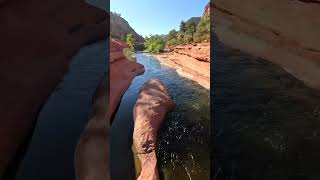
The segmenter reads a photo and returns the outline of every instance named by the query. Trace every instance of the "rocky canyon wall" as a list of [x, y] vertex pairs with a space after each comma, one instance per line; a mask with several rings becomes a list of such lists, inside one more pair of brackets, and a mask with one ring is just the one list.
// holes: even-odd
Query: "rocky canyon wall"
[[300, 80], [304, 81], [308, 85], [320, 90], [320, 17], [320, 1], [316, 0], [311, 1], [307, 0], [285, 0], [281, 1], [275, 0], [214, 0], [211, 7], [213, 10], [213, 29], [220, 41], [226, 45], [240, 50], [261, 58], [269, 60], [281, 66]]

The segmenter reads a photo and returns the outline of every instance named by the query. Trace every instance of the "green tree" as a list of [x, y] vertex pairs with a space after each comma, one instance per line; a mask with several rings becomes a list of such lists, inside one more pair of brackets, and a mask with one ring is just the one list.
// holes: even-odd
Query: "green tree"
[[194, 42], [209, 42], [210, 40], [210, 19], [208, 18], [205, 18], [201, 19], [196, 29], [196, 31], [194, 35]]
[[180, 32], [184, 32], [183, 33], [185, 32], [185, 28], [186, 24], [184, 21], [181, 21], [180, 26]]
[[184, 40], [184, 33], [182, 32], [178, 32], [177, 35], [177, 44], [184, 44], [185, 43]]
[[145, 39], [146, 40], [144, 44], [146, 48], [146, 50], [150, 53], [160, 53], [164, 48], [166, 43], [164, 39], [161, 36], [157, 35], [151, 35], [151, 36]]
[[167, 45], [170, 46], [176, 46], [177, 44], [177, 36], [178, 32], [174, 29], [170, 31], [166, 37]]
[[188, 21], [185, 25], [185, 33], [191, 35], [196, 32], [196, 26], [197, 26], [195, 22], [193, 21]]
[[134, 38], [132, 33], [131, 33], [127, 34], [127, 36], [126, 41], [130, 49], [133, 51], [135, 50], [135, 38]]
[[171, 30], [168, 34], [166, 38], [167, 41], [169, 41], [177, 37], [177, 32], [174, 28], [173, 30]]

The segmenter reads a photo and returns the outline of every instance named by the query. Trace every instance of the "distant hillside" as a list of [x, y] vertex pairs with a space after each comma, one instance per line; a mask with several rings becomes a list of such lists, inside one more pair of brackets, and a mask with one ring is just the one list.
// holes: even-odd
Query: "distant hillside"
[[128, 33], [132, 33], [135, 38], [137, 42], [144, 42], [144, 38], [140, 35], [136, 33], [134, 29], [130, 26], [128, 22], [118, 14], [112, 12], [111, 11], [110, 16], [111, 32], [110, 30], [111, 37], [118, 39], [122, 39], [121, 38], [123, 35], [125, 38]]
[[186, 21], [187, 22], [194, 22], [196, 25], [200, 22], [201, 18], [202, 17], [193, 17]]

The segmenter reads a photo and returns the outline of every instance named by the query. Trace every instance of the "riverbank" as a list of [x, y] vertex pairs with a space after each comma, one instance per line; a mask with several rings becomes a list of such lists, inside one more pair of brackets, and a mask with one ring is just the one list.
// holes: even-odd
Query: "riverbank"
[[[47, 2], [39, 0], [26, 1], [14, 0], [1, 4], [0, 21], [2, 27], [0, 30], [0, 37], [1, 41], [4, 45], [2, 50], [0, 66], [1, 75], [0, 80], [2, 87], [0, 90], [1, 97], [0, 106], [1, 123], [0, 130], [1, 134], [0, 139], [0, 180], [5, 172], [11, 171], [8, 167], [12, 162], [19, 150], [24, 145], [27, 138], [32, 131], [40, 111], [50, 95], [64, 76], [68, 69], [71, 58], [82, 46], [102, 39], [107, 38], [108, 26], [108, 14], [104, 11], [79, 0], [73, 0], [67, 3], [62, 0]], [[12, 165], [14, 170], [16, 165]]]
[[203, 43], [199, 44], [179, 46], [175, 47], [171, 52], [167, 52], [158, 54], [151, 54], [158, 60], [163, 64], [168, 66], [176, 70], [179, 75], [192, 80], [196, 82], [205, 88], [210, 90], [210, 43]]

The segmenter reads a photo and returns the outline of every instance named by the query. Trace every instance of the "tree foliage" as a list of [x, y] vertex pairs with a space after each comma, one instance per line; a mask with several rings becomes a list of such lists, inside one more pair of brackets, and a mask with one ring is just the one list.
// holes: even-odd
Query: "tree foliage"
[[210, 19], [208, 18], [204, 18], [202, 19], [201, 19], [197, 27], [196, 31], [194, 35], [194, 41], [197, 42], [209, 42], [210, 40]]
[[146, 48], [146, 50], [150, 53], [160, 53], [165, 47], [166, 42], [165, 41], [160, 35], [151, 35], [151, 36], [146, 38], [145, 40], [146, 40], [144, 44]]
[[130, 49], [133, 51], [135, 50], [135, 38], [134, 38], [132, 33], [131, 33], [127, 34], [127, 36], [126, 41]]
[[210, 19], [208, 18], [202, 18], [198, 24], [194, 21], [190, 21], [184, 22], [183, 20], [180, 24], [180, 31], [172, 30], [167, 34], [166, 43], [168, 46], [175, 46], [183, 44], [195, 43], [208, 42], [210, 41]]

